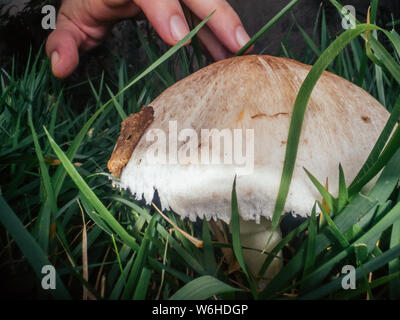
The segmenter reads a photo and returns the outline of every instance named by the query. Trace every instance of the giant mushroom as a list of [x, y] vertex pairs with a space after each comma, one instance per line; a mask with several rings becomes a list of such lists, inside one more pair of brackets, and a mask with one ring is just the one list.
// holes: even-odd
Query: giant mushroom
[[[289, 127], [294, 103], [300, 88], [311, 67], [289, 59], [262, 55], [254, 55], [233, 58], [218, 62], [202, 69], [173, 85], [137, 114], [132, 115], [123, 122], [120, 135], [108, 165], [110, 172], [120, 180], [120, 186], [128, 189], [138, 199], [143, 199], [150, 205], [157, 190], [162, 210], [170, 209], [183, 218], [196, 219], [216, 219], [231, 223], [231, 199], [232, 185], [235, 178], [239, 213], [241, 218], [240, 233], [245, 261], [252, 276], [257, 274], [268, 252], [281, 238], [279, 230], [274, 231], [268, 248], [264, 248], [271, 233], [271, 220], [282, 172]], [[341, 163], [347, 179], [353, 179], [371, 151], [389, 116], [385, 108], [367, 92], [348, 81], [329, 72], [324, 72], [313, 90], [305, 117], [292, 181], [284, 210], [298, 216], [307, 217], [315, 201], [320, 195], [307, 176], [303, 168], [308, 169], [320, 182], [329, 179], [330, 191], [337, 194], [338, 176], [338, 167]], [[282, 261], [277, 257], [263, 276], [266, 280], [271, 279], [279, 270]], [[219, 155], [219, 161], [205, 161], [204, 155]]]

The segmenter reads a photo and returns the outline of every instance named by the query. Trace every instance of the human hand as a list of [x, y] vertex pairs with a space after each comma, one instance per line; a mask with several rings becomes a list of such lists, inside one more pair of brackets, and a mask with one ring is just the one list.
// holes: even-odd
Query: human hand
[[[89, 50], [101, 43], [108, 32], [116, 21], [133, 16], [142, 10], [161, 38], [169, 45], [174, 45], [190, 32], [179, 0], [63, 0], [57, 19], [56, 29], [49, 35], [46, 45], [46, 51], [51, 60], [53, 73], [56, 77], [64, 78], [71, 74], [79, 62], [79, 50]], [[183, 0], [182, 2], [201, 20], [208, 16], [212, 11], [217, 10], [207, 23], [198, 33], [199, 38], [214, 59], [218, 60], [226, 58], [240, 49], [250, 39], [243, 26], [237, 14], [225, 0]]]

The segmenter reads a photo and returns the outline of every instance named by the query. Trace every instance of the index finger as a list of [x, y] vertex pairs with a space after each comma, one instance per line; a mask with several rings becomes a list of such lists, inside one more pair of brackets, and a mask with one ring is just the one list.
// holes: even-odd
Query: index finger
[[238, 15], [228, 3], [224, 0], [183, 0], [186, 6], [201, 19], [206, 18], [212, 11], [217, 10], [207, 23], [208, 26], [229, 51], [233, 53], [237, 52], [242, 47], [251, 39], [245, 30], [245, 29]]

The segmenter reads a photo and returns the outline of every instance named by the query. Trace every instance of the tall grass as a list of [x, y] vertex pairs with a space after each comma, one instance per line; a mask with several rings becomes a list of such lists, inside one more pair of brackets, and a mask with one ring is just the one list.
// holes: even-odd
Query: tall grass
[[[255, 282], [248, 274], [241, 253], [235, 185], [232, 192], [232, 234], [226, 225], [218, 238], [210, 232], [214, 225], [206, 221], [192, 223], [179, 219], [173, 212], [166, 212], [167, 221], [152, 208], [132, 199], [128, 193], [112, 188], [105, 165], [111, 153], [118, 134], [120, 121], [150, 102], [163, 89], [177, 81], [176, 68], [185, 76], [204, 64], [195, 35], [201, 24], [176, 46], [162, 54], [156, 44], [138, 29], [138, 35], [151, 65], [132, 77], [123, 61], [117, 66], [113, 77], [105, 75], [95, 83], [89, 79], [86, 85], [94, 96], [79, 114], [70, 106], [74, 88], [65, 88], [51, 76], [49, 63], [38, 54], [29, 58], [24, 74], [17, 74], [14, 68], [2, 71], [0, 78], [0, 173], [2, 177], [0, 198], [1, 246], [1, 268], [9, 273], [28, 274], [38, 297], [48, 294], [56, 298], [125, 299], [251, 299], [308, 299], [399, 298], [400, 278], [400, 220], [399, 183], [400, 173], [399, 129], [390, 137], [400, 115], [400, 68], [399, 59], [400, 37], [394, 29], [383, 29], [374, 24], [378, 1], [371, 1], [371, 23], [358, 25], [338, 36], [329, 34], [323, 7], [318, 14], [313, 35], [307, 35], [294, 20], [293, 27], [301, 30], [307, 48], [302, 56], [296, 58], [287, 42], [283, 40], [281, 54], [314, 65], [299, 92], [294, 108], [280, 190], [273, 219], [275, 228], [280, 221], [296, 158], [298, 140], [309, 96], [325, 68], [357, 83], [379, 99], [391, 113], [391, 117], [370, 156], [354, 181], [349, 183], [338, 166], [339, 194], [335, 198], [309, 173], [324, 202], [310, 209], [311, 217], [290, 232], [275, 248], [273, 253], [284, 250], [285, 266], [262, 292], [257, 292]], [[40, 286], [42, 265], [53, 264], [57, 271], [57, 289], [44, 292]], [[342, 291], [341, 265], [356, 265], [357, 290]], [[298, 2], [292, 0], [248, 42], [249, 47]], [[368, 195], [360, 193], [361, 188], [379, 172], [383, 172]], [[179, 230], [203, 240], [203, 247], [193, 245]], [[272, 254], [267, 256], [261, 274], [273, 260]], [[191, 36], [193, 45], [190, 49], [181, 47]], [[315, 214], [317, 206], [322, 212], [323, 219], [318, 220]], [[378, 39], [379, 34], [389, 39], [383, 46]], [[332, 4], [341, 10], [341, 4], [332, 0]]]

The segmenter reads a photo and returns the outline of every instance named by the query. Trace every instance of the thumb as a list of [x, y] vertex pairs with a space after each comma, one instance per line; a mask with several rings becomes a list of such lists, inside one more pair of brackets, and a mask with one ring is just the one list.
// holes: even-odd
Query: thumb
[[[52, 70], [54, 75], [59, 78], [64, 78], [68, 76], [72, 73], [79, 63], [79, 55], [78, 50], [84, 38], [81, 31], [73, 24], [67, 21], [57, 23], [57, 28], [49, 36], [46, 42], [46, 51], [47, 55], [51, 60]], [[72, 25], [67, 26], [68, 22]]]

